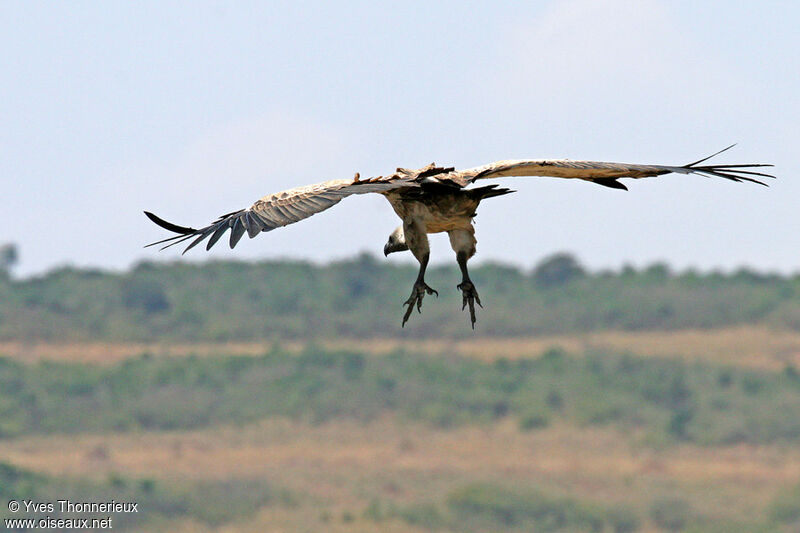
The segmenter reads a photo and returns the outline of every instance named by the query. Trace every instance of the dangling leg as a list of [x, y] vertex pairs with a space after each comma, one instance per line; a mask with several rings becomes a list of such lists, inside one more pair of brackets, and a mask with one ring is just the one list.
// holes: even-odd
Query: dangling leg
[[462, 281], [457, 287], [462, 293], [462, 310], [469, 306], [471, 325], [474, 330], [476, 320], [475, 303], [482, 308], [482, 305], [477, 291], [469, 276], [467, 265], [468, 259], [475, 254], [476, 248], [475, 249], [476, 241], [474, 235], [474, 230], [471, 226], [469, 230], [454, 230], [449, 232], [449, 235], [452, 247], [456, 253], [456, 258], [462, 274]]
[[422, 300], [426, 294], [438, 296], [438, 292], [427, 285], [424, 280], [425, 273], [429, 259], [430, 252], [428, 240], [425, 231], [414, 224], [404, 223], [404, 232], [407, 243], [410, 249], [420, 263], [420, 267], [418, 275], [409, 298], [403, 305], [408, 306], [402, 321], [402, 328], [408, 320], [415, 306], [420, 314], [421, 312]]
[[426, 293], [430, 295], [434, 295], [438, 297], [438, 292], [427, 285], [424, 280], [424, 276], [429, 258], [429, 253], [426, 253], [420, 261], [420, 267], [417, 279], [413, 287], [411, 295], [407, 301], [402, 304], [408, 306], [403, 318], [402, 325], [403, 327], [408, 320], [414, 308], [415, 304], [419, 313], [421, 313], [421, 308], [423, 299]]
[[462, 273], [462, 282], [457, 287], [462, 293], [463, 298], [462, 305], [462, 311], [468, 304], [469, 308], [472, 330], [475, 326], [476, 318], [475, 303], [482, 307], [478, 293], [468, 274], [467, 265], [468, 257], [466, 253], [461, 251], [457, 253], [457, 261]]

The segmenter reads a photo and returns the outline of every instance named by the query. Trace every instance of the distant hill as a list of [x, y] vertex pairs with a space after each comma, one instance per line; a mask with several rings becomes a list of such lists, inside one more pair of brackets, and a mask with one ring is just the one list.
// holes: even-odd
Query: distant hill
[[[407, 336], [428, 338], [473, 335], [455, 286], [461, 278], [454, 266], [429, 269], [428, 283], [439, 291], [440, 298], [427, 297], [421, 315], [414, 314], [406, 328], [401, 330], [402, 302], [407, 298], [417, 270], [411, 266], [395, 266], [365, 254], [351, 259], [320, 266], [300, 261], [176, 263], [141, 263], [125, 274], [88, 269], [62, 268], [37, 278], [15, 281], [0, 271], [0, 340], [218, 341], [290, 338], [319, 339], [342, 336], [361, 338]], [[556, 253], [529, 271], [499, 264], [480, 265], [471, 270], [485, 308], [479, 311], [476, 335], [501, 337], [614, 329], [624, 330], [708, 328], [740, 324], [763, 324], [800, 330], [800, 276], [762, 274], [744, 269], [730, 274], [685, 272], [675, 273], [662, 263], [642, 269], [625, 268], [619, 271], [587, 272], [573, 256]]]

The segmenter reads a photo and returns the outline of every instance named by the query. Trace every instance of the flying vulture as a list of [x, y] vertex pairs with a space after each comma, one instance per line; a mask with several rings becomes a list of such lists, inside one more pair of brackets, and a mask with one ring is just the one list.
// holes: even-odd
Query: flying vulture
[[468, 306], [472, 328], [476, 322], [475, 303], [482, 307], [478, 293], [468, 273], [467, 262], [476, 252], [476, 240], [472, 221], [481, 200], [514, 192], [496, 184], [467, 188], [475, 182], [493, 178], [523, 176], [541, 176], [579, 179], [616, 189], [628, 190], [618, 178], [643, 178], [672, 173], [693, 174], [723, 178], [737, 182], [744, 181], [767, 185], [757, 178], [775, 177], [752, 169], [773, 166], [765, 164], [702, 165], [705, 161], [731, 147], [700, 160], [683, 166], [667, 166], [550, 159], [532, 160], [504, 160], [465, 170], [437, 166], [433, 163], [417, 170], [398, 168], [394, 174], [363, 179], [357, 173], [353, 179], [342, 179], [304, 186], [268, 195], [255, 202], [251, 207], [220, 216], [216, 221], [198, 229], [172, 224], [149, 212], [144, 212], [148, 218], [161, 227], [178, 234], [146, 246], [167, 243], [162, 249], [190, 240], [185, 252], [207, 239], [206, 250], [210, 249], [230, 228], [229, 244], [232, 249], [246, 232], [249, 237], [297, 222], [329, 208], [348, 196], [356, 194], [377, 193], [385, 196], [403, 223], [390, 234], [384, 249], [384, 255], [409, 249], [419, 262], [419, 271], [410, 296], [403, 304], [407, 306], [402, 321], [404, 327], [415, 306], [420, 313], [424, 294], [438, 295], [437, 291], [427, 285], [424, 278], [429, 258], [428, 233], [447, 232], [463, 277], [457, 288], [463, 293], [462, 310]]

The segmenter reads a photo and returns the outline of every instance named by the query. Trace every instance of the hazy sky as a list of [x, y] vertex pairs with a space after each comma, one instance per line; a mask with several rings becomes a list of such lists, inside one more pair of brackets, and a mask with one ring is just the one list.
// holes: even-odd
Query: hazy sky
[[[543, 178], [506, 178], [518, 193], [485, 201], [477, 216], [478, 258], [529, 266], [548, 253], [568, 249], [594, 268], [665, 260], [678, 267], [800, 270], [800, 2], [593, 1], [485, 2], [15, 2], [4, 0], [0, 6], [0, 240], [19, 244], [21, 260], [17, 273], [28, 276], [65, 263], [123, 269], [141, 259], [174, 260], [180, 252], [144, 250], [142, 244], [168, 236], [141, 214], [145, 208], [177, 223], [198, 226], [277, 190], [328, 179], [387, 174], [397, 166], [419, 167], [432, 161], [464, 168], [506, 158], [566, 158], [681, 165], [738, 141], [718, 162], [772, 162], [779, 177], [769, 188], [692, 176], [671, 176], [628, 182], [628, 193], [581, 182]], [[242, 241], [234, 251], [218, 245], [210, 255], [198, 248], [185, 257], [339, 259], [366, 250], [378, 255], [398, 219], [382, 196], [350, 197], [332, 209], [293, 226]], [[434, 261], [453, 260], [446, 235], [432, 236]]]

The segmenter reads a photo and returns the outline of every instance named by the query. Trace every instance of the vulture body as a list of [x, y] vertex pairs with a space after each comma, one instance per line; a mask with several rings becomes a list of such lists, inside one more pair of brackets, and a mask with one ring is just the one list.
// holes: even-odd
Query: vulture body
[[673, 173], [702, 175], [722, 178], [737, 182], [744, 181], [766, 185], [760, 178], [773, 176], [752, 169], [773, 165], [760, 164], [705, 165], [701, 163], [729, 148], [684, 166], [647, 165], [567, 160], [505, 160], [461, 171], [432, 164], [416, 170], [398, 168], [395, 173], [362, 180], [357, 173], [353, 179], [333, 180], [280, 192], [263, 197], [248, 208], [223, 215], [209, 225], [197, 229], [172, 224], [149, 212], [144, 212], [154, 223], [178, 235], [147, 245], [165, 244], [162, 249], [188, 241], [184, 253], [207, 239], [206, 250], [210, 248], [230, 229], [229, 245], [232, 249], [246, 232], [250, 237], [302, 220], [331, 207], [346, 197], [354, 194], [377, 193], [385, 196], [402, 222], [391, 234], [384, 248], [385, 255], [410, 249], [421, 266], [406, 306], [402, 324], [408, 320], [415, 306], [420, 313], [424, 295], [438, 293], [426, 284], [424, 278], [429, 258], [428, 233], [447, 232], [462, 274], [462, 281], [457, 287], [462, 293], [462, 309], [469, 307], [470, 321], [473, 328], [476, 320], [475, 304], [481, 305], [479, 295], [469, 276], [467, 262], [476, 252], [476, 239], [472, 221], [481, 200], [514, 192], [494, 184], [473, 188], [467, 188], [478, 180], [506, 177], [541, 176], [577, 179], [593, 182], [606, 187], [628, 190], [619, 178], [643, 178]]

